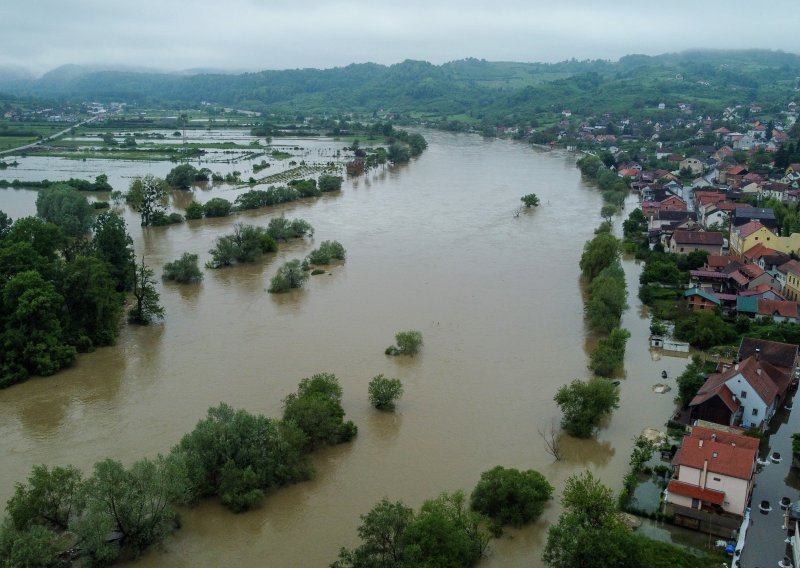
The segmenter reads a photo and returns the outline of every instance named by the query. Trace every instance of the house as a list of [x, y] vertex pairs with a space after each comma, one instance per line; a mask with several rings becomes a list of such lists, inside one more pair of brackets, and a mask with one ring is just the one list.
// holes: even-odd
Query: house
[[707, 512], [743, 516], [752, 493], [759, 439], [733, 432], [694, 425], [689, 435], [685, 436], [672, 462], [673, 476], [667, 487], [667, 503], [673, 505], [677, 516], [684, 509], [693, 509]]
[[794, 376], [796, 370], [799, 351], [798, 345], [774, 341], [744, 337], [741, 342], [737, 355], [737, 361], [741, 361], [752, 356], [757, 355], [763, 360], [768, 362], [790, 376]]
[[[754, 220], [738, 226], [732, 225], [730, 231], [730, 237], [729, 246], [731, 255], [742, 258], [744, 254], [752, 248], [759, 244], [770, 246], [777, 240], [777, 235], [767, 228], [760, 221]], [[734, 210], [734, 219], [736, 214], [740, 209]]]
[[782, 291], [784, 296], [789, 300], [794, 301], [800, 301], [800, 262], [795, 260], [791, 260], [781, 265], [778, 269], [779, 273], [782, 273], [785, 284]]
[[680, 161], [679, 166], [680, 170], [687, 170], [691, 171], [692, 175], [696, 176], [702, 174], [704, 170], [704, 165], [699, 159], [695, 158], [686, 158]]
[[686, 212], [688, 208], [683, 199], [675, 195], [670, 195], [662, 200], [656, 201], [643, 201], [641, 206], [643, 212], [646, 217], [650, 217], [655, 211], [677, 211]]
[[738, 227], [752, 221], [758, 221], [764, 226], [773, 231], [778, 231], [778, 224], [775, 215], [774, 210], [769, 208], [745, 207], [735, 208], [732, 218], [732, 226]]
[[798, 323], [798, 306], [797, 302], [786, 300], [774, 300], [759, 298], [757, 301], [757, 310], [756, 315], [760, 318], [770, 319], [778, 323], [786, 321], [793, 323]]
[[759, 351], [750, 356], [720, 373], [711, 374], [689, 404], [691, 420], [700, 419], [731, 426], [740, 426], [744, 428], [756, 427], [762, 430], [766, 429], [773, 415], [785, 400], [791, 383], [791, 376], [762, 358]]
[[721, 305], [721, 300], [709, 291], [694, 287], [684, 292], [684, 296], [690, 309], [694, 312], [708, 310], [712, 310]]
[[723, 234], [716, 232], [675, 230], [669, 242], [669, 248], [670, 252], [680, 254], [686, 254], [697, 251], [705, 251], [713, 255], [720, 255], [724, 242]]

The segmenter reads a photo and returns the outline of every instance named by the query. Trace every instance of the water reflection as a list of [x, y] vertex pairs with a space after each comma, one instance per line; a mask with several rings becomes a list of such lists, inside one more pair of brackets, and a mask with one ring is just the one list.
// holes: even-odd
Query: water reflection
[[609, 441], [601, 441], [595, 438], [584, 439], [580, 439], [569, 436], [560, 437], [561, 447], [565, 461], [571, 464], [577, 464], [584, 467], [589, 466], [602, 467], [608, 464], [610, 460], [614, 457], [616, 451]]

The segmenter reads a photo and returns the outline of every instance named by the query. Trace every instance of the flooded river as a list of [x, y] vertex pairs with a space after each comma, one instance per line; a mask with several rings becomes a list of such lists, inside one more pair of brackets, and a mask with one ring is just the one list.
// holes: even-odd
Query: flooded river
[[[335, 559], [339, 547], [356, 545], [359, 517], [384, 496], [415, 506], [443, 491], [472, 490], [481, 472], [498, 465], [540, 470], [560, 491], [567, 476], [589, 467], [616, 490], [620, 488], [634, 438], [645, 426], [661, 427], [671, 410], [674, 392], [656, 396], [651, 389], [665, 368], [673, 379], [686, 364], [681, 358], [654, 361], [647, 347], [647, 320], [636, 295], [639, 266], [625, 261], [631, 304], [622, 324], [631, 331], [619, 408], [595, 440], [564, 440], [567, 460], [553, 463], [536, 431], [561, 417], [551, 398], [562, 384], [587, 376], [587, 350], [596, 342], [583, 325], [578, 262], [582, 247], [600, 221], [601, 196], [582, 182], [572, 154], [536, 151], [523, 143], [428, 131], [429, 150], [409, 165], [381, 170], [344, 184], [342, 193], [225, 218], [143, 230], [132, 212], [125, 213], [138, 255], [156, 268], [188, 251], [206, 261], [214, 239], [240, 221], [264, 225], [278, 214], [307, 219], [315, 228], [314, 240], [292, 242], [261, 263], [208, 272], [199, 286], [163, 285], [160, 293], [167, 315], [164, 325], [148, 328], [125, 327], [117, 345], [81, 357], [73, 369], [0, 391], [0, 503], [5, 501], [35, 463], [73, 464], [87, 471], [106, 456], [127, 462], [169, 450], [213, 406], [221, 402], [278, 417], [282, 399], [296, 388], [299, 379], [321, 371], [335, 372], [344, 389], [344, 408], [360, 430], [354, 442], [315, 453], [316, 478], [270, 495], [259, 510], [236, 516], [211, 500], [183, 513], [183, 529], [134, 563], [139, 566], [324, 566]], [[70, 171], [105, 172], [116, 189], [126, 189], [131, 174], [165, 174], [174, 164], [23, 158], [17, 171], [7, 170], [6, 177], [64, 179]], [[267, 295], [268, 280], [282, 261], [303, 256], [324, 239], [337, 239], [348, 249], [347, 263], [311, 280], [305, 290], [282, 296]], [[539, 566], [547, 527], [560, 513], [554, 502], [536, 524], [495, 541], [485, 566]], [[379, 413], [367, 404], [367, 382], [378, 373], [401, 379], [406, 389], [395, 413]], [[383, 353], [398, 330], [420, 329], [426, 342], [414, 359], [386, 357]], [[34, 212], [35, 192], [2, 190], [0, 207], [14, 217]], [[543, 205], [514, 217], [521, 196], [534, 191]], [[323, 156], [322, 146], [339, 142], [295, 142]], [[194, 190], [201, 200], [232, 190]]]

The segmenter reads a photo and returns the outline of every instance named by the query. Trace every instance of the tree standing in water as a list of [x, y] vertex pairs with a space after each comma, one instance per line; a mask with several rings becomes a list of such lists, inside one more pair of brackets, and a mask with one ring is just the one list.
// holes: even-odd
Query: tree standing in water
[[160, 297], [155, 287], [155, 280], [153, 270], [144, 264], [144, 256], [140, 263], [135, 264], [134, 281], [133, 294], [136, 300], [136, 304], [130, 311], [128, 315], [129, 322], [141, 325], [148, 325], [152, 323], [154, 319], [163, 317], [164, 311], [163, 307], [159, 303]]

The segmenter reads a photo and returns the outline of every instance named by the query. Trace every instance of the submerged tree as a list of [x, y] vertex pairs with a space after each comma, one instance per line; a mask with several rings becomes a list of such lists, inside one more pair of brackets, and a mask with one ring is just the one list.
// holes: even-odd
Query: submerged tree
[[127, 198], [128, 203], [137, 211], [141, 213], [141, 225], [146, 226], [151, 225], [155, 214], [163, 211], [162, 203], [166, 197], [167, 186], [165, 181], [161, 179], [149, 174], [143, 177], [137, 177], [131, 182]]
[[586, 382], [576, 379], [569, 385], [562, 386], [553, 399], [563, 411], [562, 426], [567, 433], [579, 438], [588, 438], [602, 418], [618, 406], [619, 394], [617, 387], [608, 379], [596, 378]]
[[155, 287], [154, 271], [144, 264], [144, 257], [141, 263], [136, 264], [133, 293], [136, 303], [129, 312], [128, 317], [129, 322], [142, 325], [148, 325], [158, 318], [163, 317], [164, 309], [159, 303], [160, 296]]

